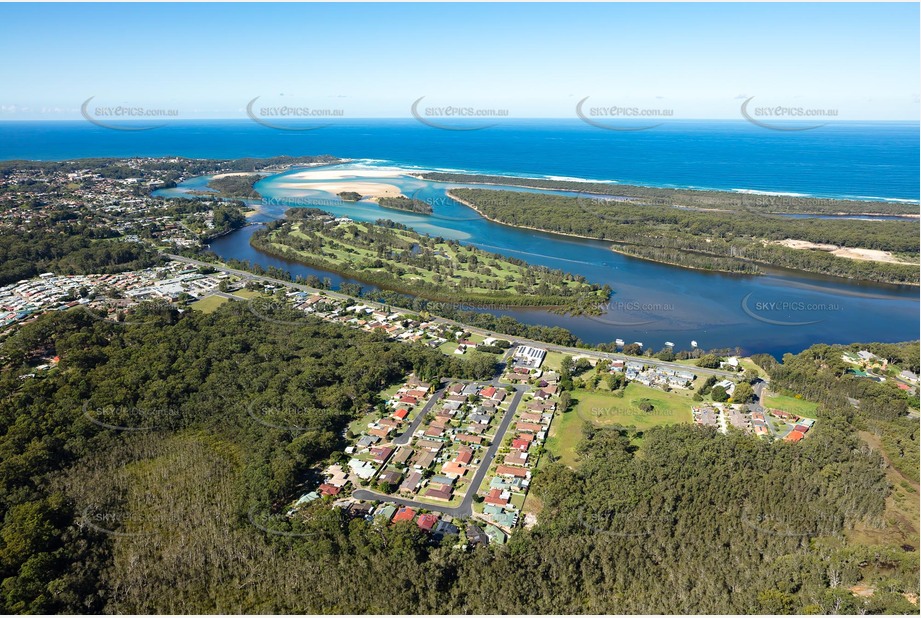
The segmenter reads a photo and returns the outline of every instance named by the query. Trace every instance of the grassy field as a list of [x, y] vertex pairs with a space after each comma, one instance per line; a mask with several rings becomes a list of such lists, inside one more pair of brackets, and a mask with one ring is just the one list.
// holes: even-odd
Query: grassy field
[[[619, 425], [624, 426], [635, 426], [639, 431], [660, 425], [692, 422], [691, 407], [691, 391], [673, 392], [669, 393], [631, 382], [625, 389], [623, 398], [617, 397], [607, 391], [591, 391], [578, 389], [573, 392], [574, 408], [565, 414], [555, 416], [545, 448], [567, 466], [574, 467], [578, 464], [577, 447], [582, 438], [582, 427], [586, 422], [601, 426]], [[653, 410], [647, 413], [640, 409], [636, 403], [646, 398], [653, 406]]]
[[[578, 463], [578, 457], [575, 450], [582, 437], [582, 427], [584, 423], [575, 411], [571, 410], [569, 412], [555, 415], [547, 440], [544, 446], [547, 452], [551, 453], [564, 465], [575, 468]], [[548, 458], [542, 457], [538, 467], [546, 463]]]
[[562, 360], [565, 355], [559, 352], [548, 351], [542, 364], [540, 369], [550, 370], [558, 372], [560, 371], [560, 365]]
[[245, 298], [252, 299], [260, 296], [264, 294], [257, 291], [251, 290], [241, 289], [232, 293], [235, 295]]
[[201, 311], [205, 313], [211, 313], [217, 310], [218, 306], [219, 307], [230, 300], [220, 296], [208, 296], [206, 297], [194, 302], [190, 305], [193, 309]]
[[[624, 397], [616, 397], [608, 392], [577, 390], [573, 392], [573, 399], [577, 402], [573, 411], [583, 420], [599, 425], [611, 425], [634, 426], [640, 430], [655, 426], [692, 421], [691, 408], [692, 404], [691, 391], [675, 391], [667, 393], [659, 389], [647, 387], [631, 381], [624, 391]], [[646, 412], [639, 408], [637, 402], [648, 400], [653, 406], [653, 410]]]
[[768, 408], [775, 408], [789, 413], [807, 417], [814, 417], [819, 404], [812, 402], [803, 400], [792, 397], [765, 392], [763, 399], [763, 405]]

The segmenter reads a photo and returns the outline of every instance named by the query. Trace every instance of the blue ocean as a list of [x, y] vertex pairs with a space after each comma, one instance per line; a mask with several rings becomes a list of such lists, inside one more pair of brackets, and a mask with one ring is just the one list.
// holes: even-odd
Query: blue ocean
[[377, 159], [409, 168], [459, 170], [500, 174], [591, 179], [652, 186], [744, 190], [832, 197], [918, 201], [919, 197], [919, 124], [915, 122], [840, 122], [805, 131], [770, 131], [742, 121], [672, 121], [650, 130], [630, 132], [601, 130], [576, 120], [509, 121], [493, 127], [472, 131], [440, 130], [412, 120], [355, 120], [312, 131], [287, 131], [272, 129], [247, 120], [227, 121], [176, 121], [152, 130], [127, 132], [98, 127], [84, 121], [0, 122], [0, 159], [62, 159], [110, 156], [182, 156], [200, 158], [223, 158], [326, 154], [355, 159]]

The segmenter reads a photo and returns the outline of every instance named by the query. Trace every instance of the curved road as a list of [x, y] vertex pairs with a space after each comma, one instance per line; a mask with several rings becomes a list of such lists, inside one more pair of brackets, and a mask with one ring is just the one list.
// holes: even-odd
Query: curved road
[[458, 518], [465, 518], [472, 515], [472, 503], [478, 489], [485, 477], [505, 436], [507, 430], [515, 415], [518, 406], [527, 387], [515, 387], [515, 393], [509, 407], [497, 428], [494, 440], [488, 448], [468, 486], [467, 491], [460, 505], [456, 507], [448, 507], [390, 495], [378, 493], [370, 490], [360, 489], [353, 491], [352, 496], [357, 499], [390, 502], [404, 506], [440, 512]]

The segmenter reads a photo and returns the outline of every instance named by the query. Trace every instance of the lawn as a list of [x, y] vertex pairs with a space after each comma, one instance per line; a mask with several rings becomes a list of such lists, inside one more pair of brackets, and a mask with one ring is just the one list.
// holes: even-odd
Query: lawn
[[[576, 467], [578, 463], [576, 449], [582, 438], [582, 426], [587, 422], [601, 426], [619, 425], [624, 426], [633, 426], [640, 430], [660, 425], [692, 422], [691, 408], [693, 404], [691, 391], [666, 392], [631, 382], [625, 390], [624, 398], [616, 397], [608, 391], [591, 391], [579, 389], [573, 391], [574, 408], [567, 413], [555, 415], [545, 448], [567, 466]], [[642, 410], [634, 403], [647, 398], [653, 406], [653, 410], [647, 413]]]
[[208, 296], [194, 302], [190, 305], [192, 308], [203, 312], [204, 313], [211, 313], [217, 310], [217, 308], [230, 300], [225, 297], [216, 296], [212, 295], [213, 296]]
[[565, 354], [558, 352], [548, 351], [542, 364], [541, 369], [550, 370], [558, 372], [560, 371], [561, 362]]
[[768, 394], [766, 389], [763, 399], [763, 403], [764, 407], [777, 409], [800, 416], [810, 417], [814, 417], [818, 406], [817, 403], [782, 395], [778, 395], [773, 393]]
[[[578, 460], [575, 450], [582, 437], [582, 427], [584, 423], [575, 411], [571, 410], [569, 412], [555, 415], [551, 427], [548, 438], [544, 446], [545, 450], [553, 455], [564, 465], [575, 468], [577, 466]], [[538, 465], [540, 467], [550, 460], [546, 457], [542, 457]]]
[[[632, 381], [626, 388], [623, 397], [616, 397], [608, 392], [576, 390], [572, 393], [573, 399], [577, 401], [574, 411], [582, 420], [599, 425], [611, 425], [634, 426], [640, 430], [660, 425], [692, 422], [691, 408], [693, 404], [692, 391], [675, 391], [667, 393], [659, 389], [647, 387]], [[653, 409], [647, 412], [638, 407], [638, 402], [646, 400], [653, 405]]]
[[254, 290], [240, 289], [241, 290], [234, 291], [233, 294], [234, 295], [249, 299], [252, 299], [264, 295], [259, 292]]

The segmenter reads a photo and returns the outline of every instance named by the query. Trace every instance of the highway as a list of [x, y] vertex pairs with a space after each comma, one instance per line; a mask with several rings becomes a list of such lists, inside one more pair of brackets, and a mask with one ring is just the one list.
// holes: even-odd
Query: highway
[[[519, 345], [524, 344], [574, 356], [581, 355], [596, 358], [642, 362], [647, 365], [686, 371], [699, 375], [733, 378], [738, 378], [740, 374], [719, 369], [711, 369], [658, 360], [653, 357], [631, 356], [620, 353], [611, 353], [595, 350], [557, 345], [520, 337], [514, 337], [461, 323], [450, 319], [432, 316], [429, 321], [452, 325], [472, 333], [506, 339]], [[311, 293], [318, 293], [343, 300], [350, 300], [374, 307], [385, 309], [385, 305], [364, 299], [352, 297], [341, 293], [310, 287], [305, 285], [266, 276], [258, 275], [237, 269], [171, 254], [163, 254], [167, 258], [201, 267], [208, 267], [237, 276], [244, 280], [260, 281], [292, 288]]]

